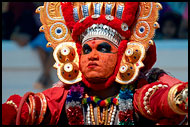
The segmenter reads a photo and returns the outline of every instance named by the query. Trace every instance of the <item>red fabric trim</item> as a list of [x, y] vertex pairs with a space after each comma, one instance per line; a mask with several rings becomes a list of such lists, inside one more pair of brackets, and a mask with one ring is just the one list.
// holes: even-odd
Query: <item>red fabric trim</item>
[[73, 6], [71, 2], [63, 2], [65, 3], [61, 2], [62, 13], [66, 22], [66, 24], [69, 29], [73, 29], [73, 27], [75, 24], [75, 22], [73, 16]]
[[142, 68], [142, 71], [145, 71], [151, 69], [152, 67], [155, 63], [157, 59], [156, 49], [156, 45], [154, 44], [155, 45], [151, 45], [146, 53], [146, 56], [143, 62], [145, 66]]
[[66, 99], [68, 91], [68, 89], [65, 89], [64, 86], [62, 87], [56, 87], [50, 88], [42, 92], [45, 96], [47, 101], [49, 111], [50, 111], [51, 118], [48, 124], [52, 125], [56, 125], [58, 122], [60, 118], [61, 112], [64, 110], [62, 109]]
[[120, 64], [123, 54], [124, 53], [127, 46], [127, 40], [122, 40], [124, 41], [121, 41], [119, 46], [118, 49], [118, 57], [117, 62], [114, 73], [109, 77], [105, 84], [100, 85], [94, 84], [88, 82], [83, 74], [82, 75], [82, 80], [85, 85], [90, 88], [97, 91], [100, 90], [102, 90], [109, 87], [114, 82], [120, 66]]
[[124, 22], [129, 26], [131, 26], [135, 19], [137, 10], [138, 8], [139, 2], [125, 2], [125, 6], [122, 17], [122, 21]]
[[124, 31], [121, 29], [121, 24], [123, 23], [120, 19], [113, 17], [115, 18], [111, 21], [108, 21], [105, 17], [105, 15], [101, 15], [98, 19], [94, 19], [90, 17], [92, 16], [85, 17], [87, 18], [82, 22], [81, 23], [79, 22], [76, 23], [73, 28], [72, 36], [73, 40], [78, 41], [79, 34], [80, 36], [86, 29], [94, 24], [103, 24], [109, 26], [114, 29], [119, 33], [121, 34], [121, 36], [128, 38], [132, 35], [131, 34], [130, 30]]

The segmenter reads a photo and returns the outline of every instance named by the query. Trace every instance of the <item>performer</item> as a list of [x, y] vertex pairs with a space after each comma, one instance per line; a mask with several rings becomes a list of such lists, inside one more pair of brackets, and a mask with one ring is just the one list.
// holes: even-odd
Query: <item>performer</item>
[[55, 61], [54, 67], [57, 69], [57, 74], [60, 80], [50, 88], [40, 93], [27, 92], [23, 97], [16, 95], [10, 96], [6, 103], [2, 104], [2, 120], [4, 125], [16, 124], [19, 125], [47, 124], [52, 125], [146, 125], [147, 123], [153, 125], [181, 125], [186, 123], [188, 111], [188, 83], [179, 80], [169, 75], [164, 71], [158, 68], [151, 69], [156, 61], [156, 47], [152, 39], [156, 30], [160, 25], [156, 22], [158, 18], [158, 12], [161, 7], [160, 3], [154, 2], [67, 2], [63, 3], [57, 2], [45, 2], [44, 6], [40, 6], [37, 10], [41, 17], [42, 26], [40, 30], [45, 33], [46, 38], [48, 42], [47, 46], [53, 47], [54, 51], [53, 53]]

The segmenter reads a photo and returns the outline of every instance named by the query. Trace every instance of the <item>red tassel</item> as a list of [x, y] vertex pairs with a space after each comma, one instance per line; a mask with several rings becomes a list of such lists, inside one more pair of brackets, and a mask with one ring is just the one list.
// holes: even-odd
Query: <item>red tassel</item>
[[69, 29], [73, 29], [73, 27], [75, 24], [75, 22], [73, 16], [73, 6], [71, 2], [63, 2], [65, 3], [61, 2], [61, 6], [63, 15], [66, 22], [66, 24]]
[[123, 22], [127, 23], [128, 26], [131, 26], [132, 22], [133, 23], [136, 16], [136, 13], [138, 8], [139, 2], [125, 2], [125, 7], [123, 12], [122, 19]]

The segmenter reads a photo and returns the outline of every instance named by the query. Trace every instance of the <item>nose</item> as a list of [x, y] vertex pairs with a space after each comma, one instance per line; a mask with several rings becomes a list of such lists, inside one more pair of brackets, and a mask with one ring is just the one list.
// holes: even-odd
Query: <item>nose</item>
[[90, 61], [94, 61], [99, 60], [99, 56], [97, 51], [95, 49], [93, 50], [92, 51], [89, 55], [88, 58]]

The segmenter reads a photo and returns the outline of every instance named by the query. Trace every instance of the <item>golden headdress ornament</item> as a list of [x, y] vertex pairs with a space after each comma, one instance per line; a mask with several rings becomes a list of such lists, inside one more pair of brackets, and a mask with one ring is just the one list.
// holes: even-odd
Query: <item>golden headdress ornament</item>
[[[54, 50], [53, 54], [56, 62], [55, 62], [54, 66], [57, 70], [57, 74], [59, 79], [63, 82], [67, 84], [71, 84], [76, 83], [82, 80], [82, 74], [79, 67], [79, 62], [80, 52], [79, 48], [84, 42], [90, 38], [97, 37], [103, 38], [108, 40], [112, 42], [116, 47], [120, 46], [122, 40], [128, 40], [127, 46], [125, 50], [122, 55], [122, 57], [115, 80], [117, 82], [121, 84], [127, 84], [133, 82], [137, 77], [141, 68], [151, 69], [156, 60], [156, 52], [155, 45], [152, 39], [155, 34], [155, 30], [160, 27], [157, 22], [158, 18], [158, 11], [163, 7], [157, 2], [45, 2], [43, 6], [38, 7], [35, 12], [40, 13], [40, 19], [43, 25], [40, 27], [40, 31], [45, 33], [45, 36], [48, 42], [46, 47], [52, 47]], [[150, 52], [154, 52], [151, 54], [146, 54]]]

